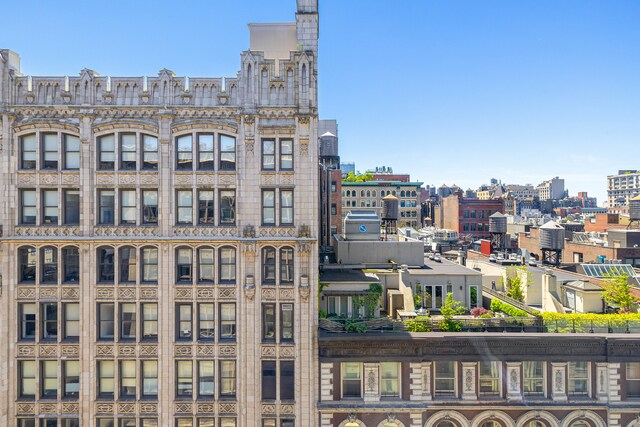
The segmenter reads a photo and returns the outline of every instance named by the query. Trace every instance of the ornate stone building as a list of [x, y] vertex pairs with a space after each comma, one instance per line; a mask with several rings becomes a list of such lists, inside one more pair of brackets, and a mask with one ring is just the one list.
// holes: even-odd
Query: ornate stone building
[[318, 165], [317, 134], [317, 0], [297, 0], [296, 23], [251, 25], [251, 47], [241, 55], [240, 72], [233, 78], [183, 78], [164, 68], [156, 77], [125, 78], [102, 76], [85, 68], [78, 76], [38, 77], [21, 74], [18, 54], [0, 49], [0, 233], [0, 325], [4, 326], [0, 341], [0, 426], [203, 427], [315, 425], [316, 328], [317, 284]]

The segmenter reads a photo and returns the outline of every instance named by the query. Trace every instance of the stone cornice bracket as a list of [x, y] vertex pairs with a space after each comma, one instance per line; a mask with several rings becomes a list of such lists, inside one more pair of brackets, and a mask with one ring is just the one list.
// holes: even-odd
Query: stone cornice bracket
[[309, 299], [311, 288], [310, 290], [309, 280], [308, 276], [304, 275], [302, 277], [301, 275], [299, 289], [300, 296], [303, 302], [307, 302]]
[[254, 297], [255, 297], [256, 289], [254, 279], [254, 277], [248, 274], [245, 278], [245, 283], [243, 288], [244, 290], [245, 296], [249, 301], [253, 301]]

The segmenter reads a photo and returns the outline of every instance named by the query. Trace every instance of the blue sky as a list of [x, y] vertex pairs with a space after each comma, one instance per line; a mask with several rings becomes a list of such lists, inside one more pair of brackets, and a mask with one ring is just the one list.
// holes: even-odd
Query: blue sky
[[[625, 168], [640, 168], [640, 2], [636, 0], [526, 0], [444, 1], [320, 0], [320, 116], [339, 120], [342, 160], [355, 161], [359, 171], [383, 164], [430, 184], [455, 183], [465, 188], [476, 187], [494, 177], [508, 183], [537, 183], [557, 175], [565, 178], [569, 192], [588, 191], [603, 201], [606, 193], [606, 175]], [[295, 9], [295, 0], [182, 1], [47, 2], [43, 0], [14, 2], [3, 5], [3, 22], [0, 28], [0, 47], [17, 51], [21, 55], [23, 73], [37, 75], [74, 75], [87, 66], [104, 75], [155, 75], [164, 67], [186, 76], [234, 76], [239, 67], [240, 52], [248, 47], [247, 22], [292, 22]]]

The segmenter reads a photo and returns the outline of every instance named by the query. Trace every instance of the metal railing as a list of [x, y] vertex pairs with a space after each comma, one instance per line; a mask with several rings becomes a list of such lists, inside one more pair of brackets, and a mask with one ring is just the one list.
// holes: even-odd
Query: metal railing
[[482, 292], [491, 298], [498, 298], [506, 303], [524, 311], [529, 314], [533, 314], [538, 312], [527, 305], [510, 297], [503, 293], [483, 286]]

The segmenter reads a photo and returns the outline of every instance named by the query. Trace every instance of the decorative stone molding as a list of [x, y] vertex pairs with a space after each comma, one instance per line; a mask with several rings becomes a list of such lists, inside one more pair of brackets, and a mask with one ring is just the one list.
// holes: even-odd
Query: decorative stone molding
[[133, 287], [119, 287], [118, 290], [118, 298], [121, 299], [135, 299], [136, 297], [136, 289]]
[[214, 236], [221, 237], [237, 237], [237, 227], [192, 227], [177, 226], [173, 227], [174, 236], [195, 237], [210, 237]]
[[219, 413], [222, 414], [236, 414], [237, 412], [237, 407], [236, 403], [221, 403], [223, 402], [219, 403]]
[[242, 236], [245, 238], [255, 238], [256, 236], [256, 231], [254, 226], [252, 225], [245, 225], [243, 229], [243, 231]]
[[506, 396], [508, 401], [519, 401], [523, 398], [521, 386], [521, 374], [522, 362], [507, 362], [507, 368], [506, 372], [507, 378], [507, 391]]
[[196, 413], [199, 414], [215, 414], [216, 412], [216, 407], [215, 403], [211, 402], [213, 403], [197, 403], [196, 406]]
[[197, 288], [196, 289], [196, 297], [198, 300], [207, 299], [214, 299], [215, 297], [215, 288], [211, 287], [199, 287]]
[[39, 356], [42, 357], [58, 357], [58, 349], [57, 345], [40, 345], [39, 348]]
[[175, 413], [180, 414], [191, 414], [193, 411], [193, 407], [192, 403], [179, 402], [175, 404]]
[[175, 292], [175, 298], [178, 299], [192, 299], [192, 292], [194, 290], [190, 287], [176, 287]]
[[59, 413], [58, 408], [58, 404], [56, 403], [39, 403], [38, 408], [39, 415], [40, 414], [57, 414]]
[[476, 373], [477, 363], [473, 362], [463, 362], [462, 365], [462, 400], [477, 400], [477, 389]]
[[296, 237], [295, 228], [291, 227], [260, 227], [259, 233], [260, 237]]
[[136, 411], [136, 404], [134, 403], [118, 403], [118, 412], [121, 414], [134, 414]]
[[114, 299], [114, 295], [115, 293], [113, 288], [111, 287], [100, 287], [96, 288], [96, 299], [108, 299], [112, 300]]
[[293, 288], [281, 288], [279, 291], [279, 298], [282, 300], [291, 300], [295, 299], [295, 293]]
[[36, 183], [36, 174], [34, 173], [19, 173], [18, 172], [17, 177], [18, 184], [35, 185]]
[[502, 411], [497, 411], [493, 410], [491, 411], [484, 411], [474, 417], [470, 424], [473, 427], [481, 427], [485, 422], [490, 421], [498, 421], [497, 424], [512, 427], [514, 423], [511, 417]]
[[31, 415], [36, 413], [35, 407], [35, 403], [17, 403], [16, 406], [16, 411], [18, 415]]
[[379, 380], [379, 367], [378, 363], [364, 363], [364, 401], [367, 402], [380, 401]]
[[215, 177], [213, 174], [209, 173], [206, 174], [198, 173], [196, 175], [196, 184], [199, 185], [213, 185], [215, 182]]
[[264, 288], [263, 286], [262, 291], [262, 300], [275, 300], [276, 298], [276, 290], [273, 288]]
[[15, 229], [15, 235], [21, 237], [67, 237], [82, 236], [79, 227], [73, 226], [42, 226], [38, 227], [34, 226], [30, 227], [18, 226]]
[[519, 417], [516, 423], [516, 427], [526, 427], [531, 421], [542, 420], [546, 421], [548, 426], [557, 426], [560, 424], [557, 418], [553, 415], [546, 411], [542, 411], [536, 410], [534, 411], [528, 411], [524, 414]]
[[158, 227], [131, 226], [133, 227], [107, 226], [95, 226], [94, 229], [94, 234], [99, 237], [116, 237], [120, 236], [133, 237], [145, 237], [156, 236], [158, 232]]
[[245, 296], [249, 301], [253, 301], [256, 291], [256, 287], [254, 282], [254, 278], [252, 275], [248, 275], [245, 277], [244, 292]]
[[263, 345], [261, 349], [261, 353], [262, 357], [273, 358], [277, 357], [276, 356], [276, 347], [274, 346], [267, 346]]
[[19, 299], [35, 299], [36, 297], [36, 288], [33, 288], [29, 287], [27, 288], [19, 286], [21, 287], [17, 287], [17, 294], [16, 298]]
[[141, 402], [139, 405], [139, 410], [141, 414], [157, 414], [158, 412], [158, 405], [157, 403], [147, 402]]
[[140, 356], [152, 356], [154, 357], [158, 355], [158, 346], [156, 345], [141, 345], [139, 349], [139, 352]]
[[274, 404], [264, 404], [263, 402], [261, 409], [262, 414], [265, 415], [275, 415], [276, 413], [276, 405]]
[[59, 287], [56, 286], [52, 287], [40, 287], [39, 292], [39, 299], [57, 299], [58, 297], [58, 288]]
[[311, 288], [309, 284], [309, 280], [308, 276], [304, 275], [300, 277], [300, 280], [299, 291], [301, 299], [304, 303], [308, 301], [310, 296]]
[[196, 348], [196, 356], [201, 357], [206, 357], [215, 356], [215, 349], [214, 345], [210, 344], [210, 345], [205, 344], [203, 345], [197, 345]]
[[596, 363], [596, 396], [598, 401], [603, 402], [608, 402], [609, 392], [608, 363]]
[[236, 297], [236, 291], [235, 287], [220, 287], [218, 288], [219, 298], [222, 299], [235, 299]]
[[283, 415], [293, 415], [295, 411], [294, 405], [288, 404], [281, 404], [280, 407], [280, 414]]
[[567, 401], [566, 381], [566, 377], [567, 363], [552, 363], [552, 391], [551, 396], [554, 401]]
[[98, 414], [113, 414], [115, 407], [115, 403], [97, 402], [95, 405], [95, 412]]
[[113, 357], [115, 353], [114, 349], [115, 350], [113, 345], [97, 345], [96, 348], [96, 355], [99, 357]]
[[157, 288], [147, 287], [141, 287], [139, 291], [140, 297], [142, 299], [157, 299]]
[[78, 357], [80, 353], [80, 349], [78, 345], [64, 345], [60, 347], [61, 356], [64, 357]]
[[193, 352], [192, 346], [190, 345], [176, 345], [174, 348], [174, 356], [179, 357], [192, 356]]
[[287, 346], [281, 345], [279, 348], [279, 357], [282, 358], [295, 358], [295, 347], [293, 346]]
[[36, 355], [37, 347], [34, 345], [20, 345], [16, 346], [16, 356], [19, 357], [35, 357]]
[[298, 237], [307, 238], [311, 236], [311, 231], [309, 226], [304, 224], [298, 227]]
[[72, 287], [66, 286], [62, 288], [62, 299], [69, 300], [75, 300], [79, 299], [79, 288], [77, 287]]
[[134, 345], [119, 345], [118, 348], [118, 356], [127, 357], [135, 357], [136, 355], [136, 346]]
[[219, 345], [218, 348], [218, 352], [220, 357], [236, 357], [237, 355], [237, 349], [235, 345]]
[[79, 414], [79, 404], [77, 403], [67, 402], [63, 402], [62, 404], [62, 408], [61, 413], [64, 414]]

